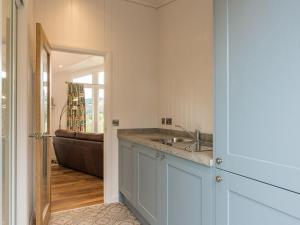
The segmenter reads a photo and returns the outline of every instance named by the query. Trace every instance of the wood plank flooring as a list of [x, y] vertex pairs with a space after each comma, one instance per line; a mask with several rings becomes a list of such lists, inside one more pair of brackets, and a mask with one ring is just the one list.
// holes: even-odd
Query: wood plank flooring
[[52, 212], [62, 211], [65, 210], [103, 203], [104, 198], [103, 195], [103, 188], [104, 190], [103, 180], [96, 177], [92, 176], [76, 171], [55, 165], [52, 166], [51, 183], [51, 194]]

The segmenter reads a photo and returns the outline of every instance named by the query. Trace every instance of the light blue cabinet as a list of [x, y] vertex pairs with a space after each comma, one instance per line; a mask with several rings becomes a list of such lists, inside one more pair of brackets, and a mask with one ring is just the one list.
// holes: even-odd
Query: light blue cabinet
[[163, 204], [163, 225], [181, 225], [185, 224], [192, 225], [213, 225], [213, 206], [214, 190], [213, 169], [206, 167], [168, 155], [163, 162]]
[[157, 225], [161, 224], [161, 195], [162, 191], [161, 180], [161, 161], [158, 157], [158, 152], [152, 149], [142, 147], [141, 145], [136, 148], [136, 172], [137, 176], [136, 181], [136, 193], [135, 191], [136, 199], [136, 208], [150, 224]]
[[173, 156], [158, 151], [144, 146], [134, 144], [130, 145], [129, 142], [120, 141], [119, 157], [120, 169], [120, 191], [124, 197], [128, 200], [138, 213], [151, 225], [181, 225], [185, 224], [192, 225], [214, 225], [214, 195], [215, 191], [214, 173], [214, 169], [207, 167]]
[[215, 89], [216, 93], [215, 116], [215, 157], [224, 160], [218, 168], [271, 184], [289, 190], [300, 193], [300, 144], [299, 139], [300, 117], [300, 22], [300, 0], [215, 0]]
[[300, 96], [300, 23], [300, 0], [215, 0], [214, 8], [215, 23], [215, 148], [216, 172], [220, 182], [216, 184], [216, 225], [293, 225], [300, 224], [300, 144], [299, 140], [300, 114], [300, 104], [298, 104]]
[[216, 225], [300, 225], [300, 195], [295, 193], [247, 178], [220, 170], [217, 170], [216, 174], [224, 179], [216, 185]]
[[135, 175], [135, 167], [134, 158], [135, 154], [134, 149], [135, 146], [131, 143], [123, 141], [120, 144], [119, 149], [120, 147], [119, 156], [119, 188], [122, 193], [132, 205], [135, 201], [133, 193], [135, 190], [134, 191]]

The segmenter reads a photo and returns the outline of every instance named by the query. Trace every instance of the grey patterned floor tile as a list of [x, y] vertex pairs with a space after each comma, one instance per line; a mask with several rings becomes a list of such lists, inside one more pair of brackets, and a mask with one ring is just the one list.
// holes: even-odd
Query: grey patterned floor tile
[[140, 225], [140, 224], [133, 214], [130, 212], [126, 206], [120, 203], [114, 203], [108, 204], [95, 205], [82, 208], [65, 211], [52, 214], [51, 219], [49, 225]]

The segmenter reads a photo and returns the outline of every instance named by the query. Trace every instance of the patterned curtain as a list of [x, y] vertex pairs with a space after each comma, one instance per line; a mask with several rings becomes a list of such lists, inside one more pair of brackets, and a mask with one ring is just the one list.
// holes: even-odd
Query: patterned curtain
[[82, 84], [75, 84], [69, 83], [68, 86], [68, 90], [67, 111], [67, 126], [68, 130], [74, 131], [77, 132], [79, 131], [84, 132], [86, 131], [86, 119], [85, 106], [85, 102], [84, 85]]

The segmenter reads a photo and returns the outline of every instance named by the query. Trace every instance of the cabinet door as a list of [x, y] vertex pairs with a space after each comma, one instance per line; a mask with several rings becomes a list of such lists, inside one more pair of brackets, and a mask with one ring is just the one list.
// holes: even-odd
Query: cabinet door
[[161, 162], [157, 157], [158, 152], [149, 148], [138, 146], [137, 151], [137, 192], [136, 207], [137, 209], [151, 225], [156, 225], [160, 224], [161, 206]]
[[185, 224], [192, 225], [213, 225], [213, 208], [214, 178], [212, 175], [212, 168], [204, 167], [173, 156], [168, 156], [163, 162], [163, 222], [164, 225], [181, 225]]
[[300, 144], [299, 140], [300, 114], [300, 28], [299, 24], [300, 18], [300, 0], [215, 0], [215, 79], [216, 101], [215, 110], [216, 114], [215, 129], [215, 157], [223, 158], [223, 163], [217, 166], [222, 169], [300, 193]]
[[121, 193], [125, 196], [130, 203], [134, 205], [134, 194], [133, 196], [134, 190], [134, 184], [135, 180], [134, 175], [134, 161], [134, 145], [130, 143], [122, 141], [120, 142], [119, 151], [119, 189]]
[[221, 182], [216, 184], [216, 225], [300, 225], [300, 195], [280, 188], [243, 177], [219, 170], [216, 173], [224, 179]]

